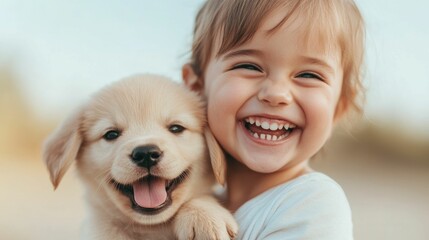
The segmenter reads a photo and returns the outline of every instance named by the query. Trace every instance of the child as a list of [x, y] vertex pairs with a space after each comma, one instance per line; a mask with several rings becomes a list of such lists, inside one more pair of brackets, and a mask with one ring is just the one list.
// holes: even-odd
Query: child
[[183, 67], [183, 76], [185, 84], [205, 97], [207, 101], [208, 122], [213, 134], [225, 151], [227, 162], [226, 190], [227, 194], [226, 205], [234, 214], [240, 226], [238, 239], [252, 240], [257, 239], [309, 239], [344, 240], [353, 238], [350, 207], [343, 191], [336, 182], [324, 174], [315, 172], [309, 166], [309, 159], [319, 151], [330, 136], [335, 123], [351, 109], [359, 109], [358, 97], [362, 91], [361, 70], [363, 55], [364, 29], [362, 18], [354, 2], [350, 0], [208, 0], [199, 11], [196, 20], [191, 62]]

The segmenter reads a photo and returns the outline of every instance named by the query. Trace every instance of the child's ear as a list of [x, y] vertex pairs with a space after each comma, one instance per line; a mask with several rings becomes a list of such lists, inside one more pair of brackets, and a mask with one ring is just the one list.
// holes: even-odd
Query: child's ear
[[200, 93], [203, 91], [203, 82], [201, 78], [196, 74], [191, 64], [187, 63], [189, 64], [185, 64], [182, 68], [182, 78], [184, 82], [184, 84], [191, 90]]
[[348, 109], [348, 105], [346, 99], [343, 98], [345, 97], [341, 97], [337, 105], [335, 112], [334, 119], [334, 123], [336, 123], [340, 121], [345, 114], [346, 113]]

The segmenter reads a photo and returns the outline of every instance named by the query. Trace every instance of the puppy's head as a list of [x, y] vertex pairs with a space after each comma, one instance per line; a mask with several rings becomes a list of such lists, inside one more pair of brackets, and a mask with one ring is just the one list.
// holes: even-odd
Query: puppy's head
[[78, 171], [92, 197], [103, 199], [104, 203], [115, 207], [128, 217], [142, 224], [155, 224], [163, 222], [171, 218], [180, 206], [191, 197], [195, 189], [201, 189], [201, 185], [207, 177], [206, 169], [208, 154], [206, 142], [209, 146], [211, 159], [219, 182], [223, 183], [224, 165], [223, 154], [213, 137], [205, 128], [205, 114], [203, 105], [198, 96], [178, 84], [159, 76], [143, 75], [119, 81], [103, 89], [92, 97], [90, 102], [70, 117], [45, 143], [44, 156], [54, 187], [57, 187], [62, 177], [72, 162], [76, 159]]

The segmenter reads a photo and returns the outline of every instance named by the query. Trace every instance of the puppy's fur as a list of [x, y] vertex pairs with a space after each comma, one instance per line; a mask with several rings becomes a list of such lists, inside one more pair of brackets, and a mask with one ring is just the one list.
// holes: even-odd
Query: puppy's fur
[[224, 180], [224, 164], [223, 153], [211, 134], [205, 126], [205, 113], [203, 105], [198, 96], [177, 83], [163, 77], [154, 75], [141, 75], [128, 78], [111, 84], [94, 95], [89, 102], [67, 119], [45, 143], [44, 158], [55, 189], [71, 163], [76, 162], [77, 171], [86, 189], [86, 197], [90, 212], [89, 220], [84, 226], [84, 239], [229, 239], [234, 237], [237, 231], [237, 226], [231, 214], [219, 205], [210, 193], [215, 180], [209, 161], [211, 159], [217, 181], [222, 184]]

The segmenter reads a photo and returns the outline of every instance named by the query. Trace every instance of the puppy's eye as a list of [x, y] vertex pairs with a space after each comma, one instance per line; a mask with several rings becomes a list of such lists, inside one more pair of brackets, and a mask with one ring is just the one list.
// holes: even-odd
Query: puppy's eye
[[117, 130], [110, 130], [106, 132], [103, 136], [104, 139], [108, 141], [111, 141], [116, 139], [120, 136], [120, 132]]
[[185, 129], [186, 128], [182, 126], [177, 124], [174, 124], [169, 126], [169, 131], [172, 133], [179, 134], [177, 133], [182, 133]]

